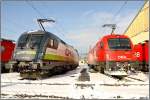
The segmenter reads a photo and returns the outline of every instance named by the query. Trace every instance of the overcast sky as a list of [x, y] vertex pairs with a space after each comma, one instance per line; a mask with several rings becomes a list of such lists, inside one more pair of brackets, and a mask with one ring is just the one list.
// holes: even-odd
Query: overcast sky
[[[113, 23], [113, 24], [117, 24], [117, 28], [114, 32], [118, 34], [123, 34], [123, 33], [127, 27], [131, 22], [138, 12], [144, 3], [144, 1], [90, 1], [38, 1], [3, 1], [1, 5], [1, 22], [2, 20], [1, 27], [1, 33], [2, 38], [12, 39], [13, 40], [17, 41], [18, 38], [23, 32], [33, 30], [38, 30], [40, 29], [36, 21], [37, 18], [53, 18], [56, 22], [57, 23], [45, 24], [45, 26], [47, 31], [51, 32], [59, 37], [67, 43], [77, 48], [80, 53], [84, 53], [88, 52], [90, 46], [93, 46], [99, 38], [110, 33], [112, 31], [108, 28], [104, 28], [100, 27], [104, 24]], [[120, 7], [122, 9], [119, 11]]]

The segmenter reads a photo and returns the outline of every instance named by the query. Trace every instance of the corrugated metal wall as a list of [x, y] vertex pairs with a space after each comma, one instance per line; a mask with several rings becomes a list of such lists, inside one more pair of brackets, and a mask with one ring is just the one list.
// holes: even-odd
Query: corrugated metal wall
[[149, 1], [146, 1], [143, 7], [139, 12], [132, 22], [131, 23], [124, 33], [126, 35], [130, 37], [133, 42], [133, 44], [135, 44], [143, 42], [146, 40], [149, 40]]

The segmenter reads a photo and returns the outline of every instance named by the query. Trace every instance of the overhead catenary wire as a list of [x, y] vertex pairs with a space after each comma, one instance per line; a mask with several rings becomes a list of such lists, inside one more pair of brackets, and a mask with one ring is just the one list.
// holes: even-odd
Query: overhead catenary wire
[[9, 32], [18, 33], [12, 29], [11, 29], [6, 26], [6, 28], [5, 26], [6, 30], [11, 31]]
[[[58, 24], [59, 26], [60, 27], [63, 32], [64, 30], [64, 33], [67, 33], [64, 29], [62, 25], [56, 22], [57, 26]], [[65, 34], [61, 33], [64, 37], [65, 37]]]
[[120, 13], [127, 3], [127, 1], [124, 1], [124, 2], [117, 12], [115, 13], [111, 20], [111, 21], [115, 18], [116, 18], [119, 13]]
[[27, 4], [36, 12], [39, 16], [45, 18], [41, 12], [31, 3], [31, 0], [29, 3], [29, 0], [26, 0]]
[[[23, 25], [16, 23], [16, 22], [9, 19], [6, 19], [10, 22], [9, 23], [13, 25], [13, 27], [17, 28], [18, 31], [18, 29], [21, 30], [27, 30], [27, 27]], [[6, 30], [7, 30], [14, 33], [18, 33], [19, 32], [12, 30], [14, 29], [11, 29], [6, 26], [5, 25]]]
[[[28, 28], [27, 26], [17, 23], [15, 21], [8, 19], [7, 19], [9, 22], [10, 23], [14, 26], [16, 27], [20, 30], [21, 29], [26, 31]], [[41, 17], [42, 15], [42, 14], [39, 10], [38, 12], [38, 8], [37, 10], [35, 6], [34, 8], [34, 5], [28, 2], [30, 0], [26, 0], [27, 4], [31, 6]], [[16, 33], [18, 32], [12, 31]], [[7, 29], [8, 29], [8, 28], [7, 27]]]
[[[26, 0], [27, 4], [36, 12], [39, 16], [46, 19], [46, 17], [35, 7], [32, 3], [27, 0]], [[55, 27], [56, 31], [62, 35], [64, 38], [65, 36], [62, 32], [61, 33], [57, 27]], [[59, 25], [57, 21], [55, 23], [61, 27], [61, 25]], [[54, 19], [50, 18], [48, 19], [52, 20]], [[38, 19], [38, 18], [37, 17], [37, 19]], [[63, 28], [62, 27], [62, 29], [63, 29]]]
[[[20, 29], [26, 30], [26, 27], [23, 25], [21, 25], [9, 19], [6, 20], [10, 21], [8, 22], [15, 26], [17, 26], [17, 29]], [[18, 27], [19, 27], [20, 28], [18, 28]]]
[[[116, 12], [116, 14], [115, 12], [113, 16], [110, 20], [110, 22], [116, 18], [117, 16], [122, 10], [126, 5], [128, 1], [127, 0], [125, 1], [124, 2], [121, 6]], [[106, 27], [105, 29], [104, 27], [102, 32], [103, 34], [106, 30]], [[116, 26], [117, 28], [117, 24], [116, 22]]]
[[[126, 5], [128, 1], [127, 0], [125, 1], [124, 2], [121, 6], [113, 16], [110, 20], [110, 22], [116, 18], [117, 16], [122, 10]], [[106, 28], [104, 28], [103, 33], [106, 31]], [[116, 26], [117, 28], [117, 24], [116, 22]]]
[[[27, 4], [41, 17], [46, 19], [46, 18], [34, 5], [28, 2], [30, 1], [26, 0]], [[61, 30], [60, 30], [55, 26], [54, 26], [57, 32], [61, 34], [64, 38], [69, 39], [67, 38], [66, 37], [64, 33], [63, 35], [63, 32], [60, 31], [64, 31], [65, 34], [66, 30], [65, 32], [63, 27], [62, 27], [63, 26], [57, 23], [59, 22], [55, 21], [56, 24], [59, 25], [60, 28], [61, 26]], [[53, 20], [52, 18], [48, 18], [48, 19]], [[38, 19], [38, 18], [37, 17], [37, 19]]]
[[[29, 0], [26, 0], [26, 2], [38, 15], [39, 16], [42, 18], [47, 19], [35, 6], [31, 3], [31, 0], [29, 3]], [[51, 20], [54, 20], [50, 18], [48, 18]], [[35, 18], [40, 19], [38, 17]]]

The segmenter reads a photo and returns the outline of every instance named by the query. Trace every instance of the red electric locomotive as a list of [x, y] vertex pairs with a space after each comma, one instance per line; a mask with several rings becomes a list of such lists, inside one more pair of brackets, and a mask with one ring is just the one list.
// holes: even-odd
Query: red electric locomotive
[[112, 76], [125, 76], [129, 74], [126, 72], [133, 70], [131, 69], [136, 69], [136, 59], [134, 55], [133, 45], [130, 39], [126, 36], [124, 35], [112, 34], [110, 35], [105, 36], [99, 40], [98, 41], [94, 47], [89, 51], [88, 56], [88, 65], [96, 70], [101, 72], [102, 73], [108, 74]]
[[15, 46], [15, 44], [13, 40], [3, 39], [2, 38], [0, 42], [1, 44], [1, 59], [0, 57], [1, 65], [1, 72], [3, 73], [4, 72], [8, 72], [7, 65], [10, 60], [11, 60]]
[[144, 71], [148, 71], [149, 62], [149, 58], [148, 60], [149, 56], [148, 47], [149, 41], [145, 41], [145, 43], [139, 43], [135, 45], [134, 44], [134, 48], [135, 56], [138, 62], [139, 66], [139, 70]]
[[144, 65], [143, 70], [145, 71], [149, 71], [149, 41], [146, 41], [144, 44]]

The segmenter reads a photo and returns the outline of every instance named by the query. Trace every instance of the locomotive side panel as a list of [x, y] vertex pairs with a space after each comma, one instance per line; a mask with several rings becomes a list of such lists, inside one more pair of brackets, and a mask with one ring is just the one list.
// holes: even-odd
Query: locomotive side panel
[[87, 62], [89, 67], [92, 68], [96, 65], [96, 61], [94, 55], [94, 51], [95, 50], [91, 49], [88, 54]]
[[145, 51], [144, 56], [145, 60], [148, 65], [149, 61], [149, 41], [147, 41], [144, 45], [144, 53]]
[[1, 42], [1, 50], [2, 48], [1, 55], [1, 61], [5, 63], [9, 61], [11, 59], [15, 46], [15, 44], [14, 43], [10, 41], [5, 41], [5, 40]]
[[143, 45], [143, 64], [142, 71], [148, 72], [149, 70], [149, 45], [148, 47], [149, 43], [147, 40]]
[[1, 43], [1, 58], [0, 56], [1, 63], [1, 67], [2, 65], [1, 70], [2, 74], [4, 72], [8, 72], [9, 70], [8, 62], [12, 59], [13, 51], [14, 53], [15, 43], [11, 42], [13, 41], [6, 40], [2, 40]]
[[50, 61], [54, 63], [54, 62], [58, 63], [59, 62], [63, 62], [58, 64], [63, 65], [61, 64], [65, 65], [67, 65], [71, 64], [69, 65], [78, 64], [78, 56], [74, 49], [73, 49], [68, 46], [63, 44], [64, 43], [58, 42], [58, 47], [56, 49], [51, 47], [50, 46], [46, 47], [46, 49], [45, 53], [43, 57], [43, 60], [48, 61]]
[[79, 55], [77, 50], [71, 47], [71, 49], [72, 53], [70, 53], [74, 56], [71, 56], [75, 59], [73, 59], [75, 64], [78, 66], [79, 64]]
[[97, 62], [105, 62], [106, 60], [106, 54], [105, 56], [107, 49], [106, 50], [107, 46], [106, 48], [106, 43], [105, 39], [102, 39], [101, 41], [97, 43], [96, 50], [96, 52], [97, 56], [96, 54], [97, 58]]
[[139, 67], [140, 69], [138, 70], [144, 71], [148, 71], [148, 66], [149, 66], [148, 62], [149, 64], [148, 59], [148, 53], [149, 55], [148, 48], [148, 41], [144, 43], [142, 43], [144, 44], [140, 43], [134, 46], [134, 52], [137, 62], [138, 60]]
[[134, 50], [135, 54], [134, 52], [135, 56], [140, 63], [142, 63], [144, 59], [144, 55], [142, 54], [144, 53], [143, 50], [144, 49], [142, 45], [143, 44], [138, 43], [140, 44], [138, 44], [134, 46]]

